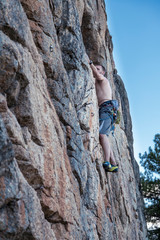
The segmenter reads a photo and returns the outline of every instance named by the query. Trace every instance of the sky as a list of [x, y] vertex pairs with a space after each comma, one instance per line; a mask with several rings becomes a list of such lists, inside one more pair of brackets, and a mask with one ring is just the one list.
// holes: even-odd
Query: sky
[[133, 128], [134, 148], [135, 158], [139, 164], [139, 153], [143, 153], [148, 150], [149, 146], [154, 147], [153, 139], [156, 133], [160, 133], [160, 57], [160, 0], [105, 0], [107, 16], [107, 23], [113, 42], [113, 54], [117, 70], [125, 85], [129, 100]]

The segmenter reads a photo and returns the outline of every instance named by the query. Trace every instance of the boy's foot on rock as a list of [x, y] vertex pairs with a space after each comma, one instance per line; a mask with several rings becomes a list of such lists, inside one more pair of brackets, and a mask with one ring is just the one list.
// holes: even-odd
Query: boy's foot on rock
[[117, 165], [113, 165], [108, 162], [104, 162], [103, 165], [104, 169], [108, 172], [118, 172], [118, 166]]
[[116, 165], [112, 165], [111, 163], [111, 168], [106, 169], [107, 172], [118, 172], [118, 166]]
[[103, 162], [103, 166], [106, 171], [108, 169], [111, 168], [111, 164], [110, 163], [106, 161], [107, 162]]

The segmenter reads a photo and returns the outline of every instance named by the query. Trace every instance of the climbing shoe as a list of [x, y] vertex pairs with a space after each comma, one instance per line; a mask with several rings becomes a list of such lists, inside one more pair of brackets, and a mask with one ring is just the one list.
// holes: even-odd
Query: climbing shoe
[[112, 167], [110, 163], [106, 161], [107, 162], [103, 162], [103, 166], [105, 170], [106, 170]]
[[118, 172], [118, 166], [116, 165], [109, 164], [112, 166], [107, 169], [104, 169], [108, 172]]

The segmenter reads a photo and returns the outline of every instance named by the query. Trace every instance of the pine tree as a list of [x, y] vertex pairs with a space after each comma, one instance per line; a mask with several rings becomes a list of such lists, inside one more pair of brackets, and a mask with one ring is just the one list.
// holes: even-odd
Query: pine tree
[[152, 223], [152, 226], [157, 226], [153, 229], [149, 229], [148, 232], [148, 236], [150, 240], [154, 239], [155, 240], [159, 240], [160, 238], [160, 174], [160, 134], [156, 134], [154, 140], [154, 148], [153, 150], [150, 146], [149, 149], [149, 153], [145, 152], [144, 155], [139, 155], [140, 159], [141, 159], [140, 163], [144, 168], [144, 173], [141, 173], [141, 187], [142, 191], [145, 201], [145, 213], [146, 221]]

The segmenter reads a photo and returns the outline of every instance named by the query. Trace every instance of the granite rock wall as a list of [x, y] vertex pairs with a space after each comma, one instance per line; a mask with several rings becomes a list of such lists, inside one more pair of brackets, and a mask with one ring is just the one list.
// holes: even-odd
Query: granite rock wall
[[[139, 188], [139, 170], [133, 154], [133, 145], [132, 126], [127, 95], [122, 79], [118, 76], [112, 55], [113, 47], [112, 40], [107, 25], [107, 19], [104, 0], [0, 0], [0, 122], [0, 240], [55, 240], [98, 240], [139, 240], [146, 239], [146, 225], [143, 213], [143, 201]], [[115, 137], [110, 136], [113, 151], [119, 166], [119, 172], [115, 174], [106, 174], [102, 166], [103, 154], [99, 141], [98, 126], [98, 108], [93, 75], [88, 64], [87, 55], [94, 61], [106, 66], [107, 76], [112, 86], [114, 98], [119, 100], [122, 115], [120, 124], [116, 126]]]

